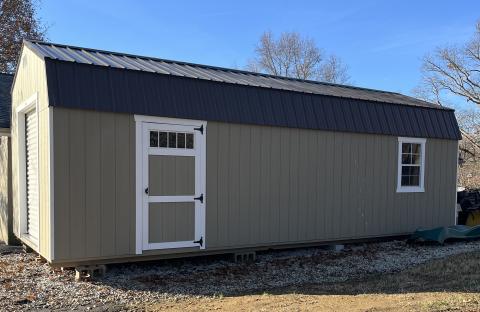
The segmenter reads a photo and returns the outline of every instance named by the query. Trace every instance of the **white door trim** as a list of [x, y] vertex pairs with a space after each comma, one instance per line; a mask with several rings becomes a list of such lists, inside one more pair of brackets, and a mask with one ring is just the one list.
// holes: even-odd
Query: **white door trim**
[[[206, 138], [207, 122], [203, 121], [171, 118], [137, 115], [135, 115], [136, 129], [136, 223], [136, 254], [142, 254], [143, 250], [194, 247], [205, 248], [205, 229], [206, 189]], [[148, 203], [153, 202], [183, 202], [192, 200], [191, 196], [174, 196], [170, 197], [166, 196], [148, 196], [145, 192], [145, 188], [148, 187], [148, 155], [160, 155], [195, 156], [195, 167], [199, 168], [195, 183], [196, 192], [201, 192], [203, 195], [203, 204], [195, 200], [195, 240], [203, 239], [203, 244], [201, 245], [192, 241], [184, 241], [160, 243], [148, 243]], [[150, 148], [148, 139], [145, 134], [148, 126], [152, 127], [152, 124], [166, 127], [170, 130], [177, 131], [190, 131], [194, 128], [203, 127], [203, 135], [196, 132], [195, 139], [195, 146], [194, 150], [186, 150], [154, 148]], [[195, 194], [196, 197], [202, 194]]]
[[[17, 165], [18, 173], [18, 193], [19, 215], [18, 232], [21, 239], [25, 239], [33, 245], [32, 248], [38, 252], [40, 249], [40, 221], [38, 226], [38, 233], [35, 233], [39, 240], [34, 240], [27, 232], [28, 217], [27, 214], [26, 167], [26, 134], [25, 115], [30, 111], [35, 110], [37, 122], [37, 140], [39, 137], [39, 132], [38, 93], [35, 93], [15, 109], [17, 124], [17, 137], [18, 161]], [[39, 193], [39, 177], [38, 168], [40, 164], [38, 159], [37, 160], [37, 189]], [[40, 153], [39, 149], [40, 145], [37, 141], [37, 156], [39, 158]], [[38, 206], [38, 219], [40, 220], [40, 210]]]

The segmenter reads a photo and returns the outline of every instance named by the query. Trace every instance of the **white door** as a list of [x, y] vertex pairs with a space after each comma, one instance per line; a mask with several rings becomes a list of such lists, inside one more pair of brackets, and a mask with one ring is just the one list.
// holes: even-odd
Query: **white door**
[[25, 157], [26, 163], [26, 208], [27, 226], [26, 231], [33, 243], [38, 245], [39, 235], [39, 216], [38, 183], [38, 146], [37, 123], [36, 111], [34, 110], [25, 114], [25, 149], [26, 153]]
[[143, 232], [143, 250], [194, 247], [205, 248], [205, 203], [206, 199], [205, 186], [205, 126], [199, 127], [193, 125], [143, 122], [142, 128], [143, 134], [143, 198], [142, 224]]

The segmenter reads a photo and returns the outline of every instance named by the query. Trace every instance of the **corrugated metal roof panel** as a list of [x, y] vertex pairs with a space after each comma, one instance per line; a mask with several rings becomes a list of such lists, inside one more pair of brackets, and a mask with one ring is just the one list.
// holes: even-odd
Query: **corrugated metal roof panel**
[[[203, 65], [172, 61], [148, 57], [138, 56], [98, 50], [32, 41], [25, 41], [26, 45], [43, 57], [65, 61], [71, 61], [96, 65], [117, 67], [120, 57], [122, 66], [127, 69], [179, 76], [185, 76], [193, 78], [210, 80], [214, 77], [224, 82], [238, 84], [308, 93], [366, 100], [397, 104], [426, 107], [440, 108], [436, 105], [396, 93], [349, 86], [338, 85], [313, 81], [301, 80], [235, 70]], [[71, 52], [75, 51], [75, 57]]]
[[79, 48], [35, 42], [28, 42], [28, 46], [45, 58], [50, 105], [64, 107], [90, 109], [136, 114], [242, 123], [340, 131], [384, 134], [389, 135], [459, 139], [460, 133], [452, 110], [394, 93], [285, 78], [178, 62]]
[[82, 53], [80, 53], [76, 50], [68, 48], [65, 49], [65, 53], [68, 53], [69, 56], [73, 58], [76, 62], [83, 63], [92, 64], [92, 62], [89, 62], [88, 59], [85, 58]]

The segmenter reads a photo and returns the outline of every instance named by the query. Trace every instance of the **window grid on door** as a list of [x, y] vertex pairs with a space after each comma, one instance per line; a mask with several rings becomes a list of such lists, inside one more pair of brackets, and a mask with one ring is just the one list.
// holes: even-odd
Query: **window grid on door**
[[190, 132], [174, 132], [160, 131], [156, 131], [150, 130], [150, 142], [149, 147], [160, 148], [167, 148], [190, 149], [194, 149], [194, 134]]

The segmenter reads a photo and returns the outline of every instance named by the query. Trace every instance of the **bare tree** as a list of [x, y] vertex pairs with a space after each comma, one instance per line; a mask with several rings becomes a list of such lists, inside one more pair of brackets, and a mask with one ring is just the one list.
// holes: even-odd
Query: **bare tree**
[[458, 181], [460, 185], [469, 188], [480, 188], [480, 110], [476, 109], [471, 109], [467, 110], [461, 110], [456, 112], [457, 118], [462, 134], [462, 139], [459, 144], [459, 163], [460, 165], [458, 175]]
[[424, 76], [421, 81], [420, 85], [413, 89], [413, 93], [415, 96], [428, 102], [434, 103], [441, 106], [445, 106], [445, 101], [442, 97], [442, 88], [439, 84], [434, 77]]
[[480, 137], [480, 109], [464, 109], [462, 110], [457, 110], [456, 115], [458, 123], [462, 130], [471, 135]]
[[[462, 45], [440, 47], [424, 58], [422, 68], [422, 80], [419, 86], [413, 91], [417, 97], [441, 105], [448, 105], [445, 95], [452, 95], [480, 106], [480, 20], [476, 25], [475, 33], [469, 41]], [[480, 114], [478, 109], [463, 111], [456, 111], [457, 118], [462, 134], [462, 140], [459, 146], [460, 151], [459, 159], [460, 163], [458, 181], [460, 185], [471, 188], [480, 188]]]
[[282, 33], [277, 40], [271, 32], [265, 32], [261, 37], [259, 42], [255, 50], [255, 57], [248, 62], [247, 69], [256, 72], [262, 72], [274, 75], [303, 79], [319, 80], [334, 83], [346, 83], [350, 78], [347, 73], [347, 68], [339, 58], [333, 55], [324, 60], [323, 52], [317, 46], [314, 40], [310, 38], [300, 36], [300, 34], [295, 32], [290, 32]]
[[46, 33], [46, 28], [37, 15], [39, 2], [35, 0], [0, 0], [0, 72], [5, 72], [10, 73], [15, 71], [17, 59], [20, 52], [23, 39], [34, 39], [43, 40]]
[[334, 55], [331, 55], [323, 64], [320, 69], [319, 77], [318, 79], [322, 81], [333, 83], [347, 83], [350, 79], [347, 66], [343, 63], [341, 59]]
[[480, 20], [476, 25], [476, 30], [472, 39], [464, 45], [438, 48], [434, 53], [425, 57], [423, 61], [422, 72], [422, 83], [416, 90], [417, 95], [429, 99], [433, 98], [436, 103], [441, 104], [441, 95], [445, 92], [458, 96], [476, 104], [480, 106]]

